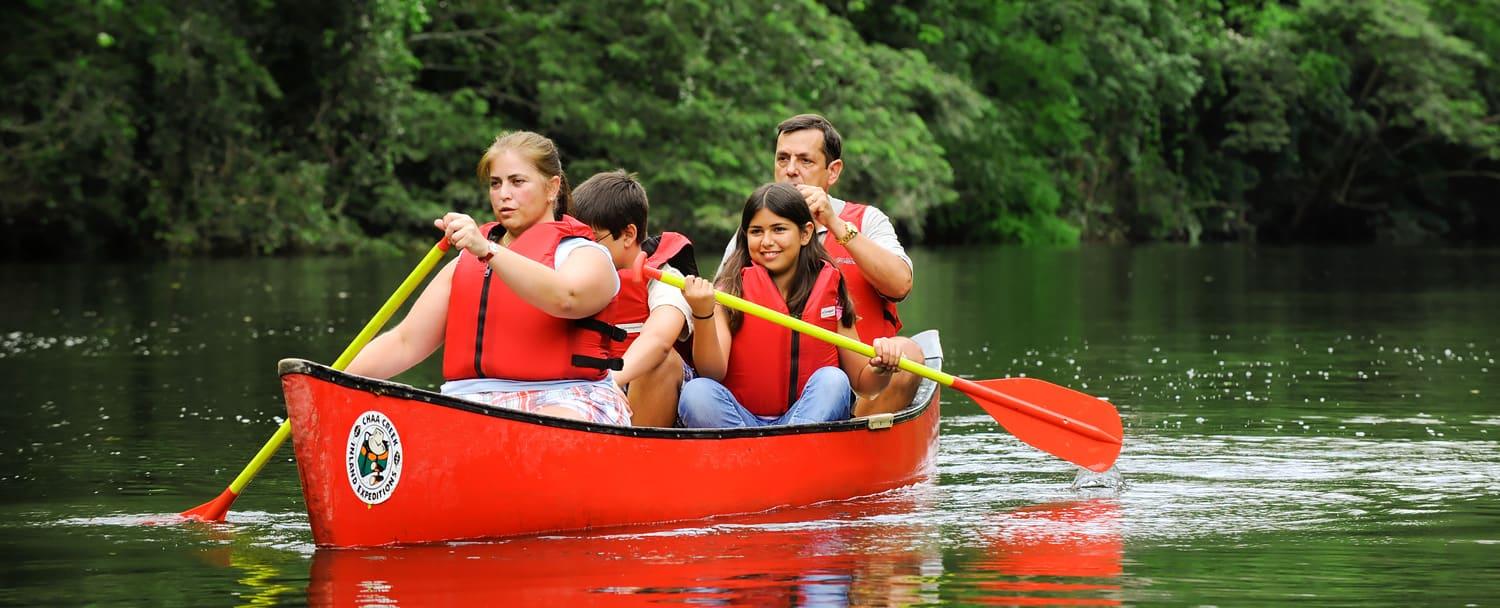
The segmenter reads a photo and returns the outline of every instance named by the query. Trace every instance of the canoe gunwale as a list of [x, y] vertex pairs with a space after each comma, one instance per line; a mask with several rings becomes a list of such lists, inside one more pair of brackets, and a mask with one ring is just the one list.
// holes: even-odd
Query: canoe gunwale
[[344, 387], [373, 394], [427, 403], [432, 405], [531, 424], [596, 433], [644, 438], [697, 440], [708, 439], [735, 439], [836, 432], [862, 431], [885, 432], [894, 426], [920, 418], [932, 404], [939, 391], [934, 391], [923, 401], [893, 413], [891, 426], [871, 430], [868, 417], [823, 423], [722, 429], [708, 429], [616, 426], [554, 417], [495, 407], [395, 382], [348, 374], [319, 363], [299, 358], [287, 358], [278, 362], [279, 376], [302, 374]]

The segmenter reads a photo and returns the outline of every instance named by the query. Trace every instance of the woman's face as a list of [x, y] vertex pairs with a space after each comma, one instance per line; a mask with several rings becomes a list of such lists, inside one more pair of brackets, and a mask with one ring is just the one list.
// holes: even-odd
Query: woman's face
[[809, 222], [801, 227], [767, 209], [760, 209], [752, 218], [745, 231], [748, 252], [752, 261], [767, 268], [770, 275], [774, 277], [781, 276], [793, 268], [801, 249], [809, 243], [813, 233], [813, 224]]
[[518, 235], [535, 224], [552, 218], [552, 210], [561, 181], [559, 177], [547, 178], [526, 158], [512, 150], [505, 150], [491, 163], [489, 181], [489, 198], [496, 218], [509, 234]]

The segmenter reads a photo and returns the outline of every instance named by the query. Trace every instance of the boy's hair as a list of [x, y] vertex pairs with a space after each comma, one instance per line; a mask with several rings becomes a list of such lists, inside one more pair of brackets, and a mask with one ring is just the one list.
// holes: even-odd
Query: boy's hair
[[569, 214], [578, 220], [596, 229], [607, 230], [613, 238], [618, 238], [627, 226], [634, 224], [637, 229], [637, 244], [647, 239], [647, 222], [649, 210], [649, 203], [646, 191], [639, 182], [636, 174], [617, 169], [612, 171], [595, 174], [573, 190]]

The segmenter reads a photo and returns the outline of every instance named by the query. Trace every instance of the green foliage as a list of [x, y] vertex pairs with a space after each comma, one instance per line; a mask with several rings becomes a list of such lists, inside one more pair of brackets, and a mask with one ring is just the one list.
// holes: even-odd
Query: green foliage
[[1477, 192], [1434, 192], [1426, 182], [1449, 167], [1476, 167], [1500, 161], [1500, 127], [1492, 114], [1497, 103], [1476, 88], [1476, 76], [1494, 70], [1490, 60], [1469, 41], [1452, 34], [1434, 20], [1426, 4], [1413, 0], [1385, 2], [1307, 2], [1295, 16], [1282, 17], [1260, 26], [1258, 41], [1239, 44], [1223, 59], [1236, 91], [1229, 100], [1231, 138], [1224, 140], [1226, 150], [1242, 155], [1261, 180], [1252, 195], [1265, 201], [1253, 210], [1252, 219], [1265, 233], [1278, 238], [1304, 238], [1315, 234], [1400, 241], [1421, 240], [1456, 229], [1445, 219], [1472, 216]]
[[[490, 114], [452, 113], [420, 119], [422, 123], [457, 122], [466, 125], [471, 149], [504, 128], [533, 128], [550, 136], [564, 149], [569, 176], [576, 183], [595, 172], [621, 167], [640, 173], [653, 201], [653, 223], [705, 237], [726, 238], [738, 219], [734, 212], [758, 183], [770, 180], [775, 124], [794, 113], [814, 110], [834, 117], [849, 142], [844, 151], [848, 170], [838, 192], [848, 197], [876, 201], [897, 221], [916, 227], [927, 209], [954, 199], [951, 168], [928, 126], [931, 120], [959, 116], [979, 99], [964, 83], [931, 68], [920, 54], [865, 43], [848, 25], [812, 2], [789, 2], [770, 12], [751, 4], [682, 1], [642, 11], [634, 2], [578, 3], [544, 6], [527, 3], [479, 3], [434, 9], [432, 29], [413, 37], [412, 48], [431, 71], [423, 81], [439, 96], [469, 95], [485, 103]], [[453, 191], [452, 181], [434, 181], [429, 191]], [[478, 159], [476, 150], [458, 156], [468, 164]], [[477, 125], [485, 139], [472, 138]]]
[[0, 231], [10, 256], [43, 251], [61, 240], [104, 252], [269, 254], [368, 248], [431, 238], [430, 219], [449, 209], [488, 215], [474, 163], [496, 134], [511, 129], [537, 129], [560, 143], [572, 182], [618, 166], [640, 173], [653, 200], [653, 224], [710, 240], [726, 238], [745, 194], [770, 177], [774, 126], [792, 113], [817, 112], [829, 116], [846, 136], [846, 172], [835, 194], [880, 205], [911, 237], [936, 243], [1263, 239], [1396, 241], [1493, 239], [1500, 234], [1500, 212], [1491, 201], [1500, 160], [1500, 0], [1308, 0], [1292, 3], [1239, 0], [913, 0], [897, 3], [828, 0], [523, 3], [390, 0], [318, 6], [276, 0], [28, 3], [12, 8], [0, 29], [9, 45], [0, 62], [7, 92], [0, 102]]

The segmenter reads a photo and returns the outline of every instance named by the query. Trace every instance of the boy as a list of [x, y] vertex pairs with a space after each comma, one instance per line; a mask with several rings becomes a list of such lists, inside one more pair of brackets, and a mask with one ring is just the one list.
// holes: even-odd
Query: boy
[[[691, 312], [680, 290], [655, 280], [641, 282], [622, 274], [620, 291], [612, 305], [598, 318], [627, 330], [627, 340], [612, 343], [611, 356], [624, 358], [623, 368], [612, 376], [626, 392], [632, 410], [632, 426], [671, 427], [675, 421], [681, 385], [694, 377], [692, 369], [680, 352], [690, 353], [691, 324], [686, 321]], [[670, 232], [647, 238], [648, 201], [645, 189], [632, 174], [618, 170], [594, 175], [573, 190], [569, 215], [595, 229], [595, 240], [610, 250], [615, 266], [622, 272], [630, 267], [641, 252], [647, 253], [647, 266], [681, 274], [698, 274], [691, 244], [683, 235]]]

